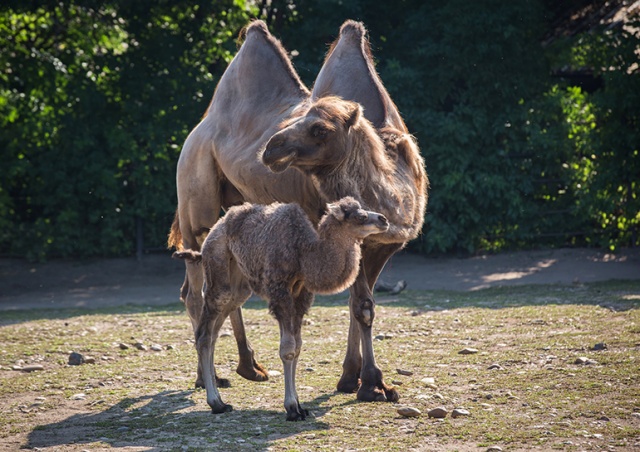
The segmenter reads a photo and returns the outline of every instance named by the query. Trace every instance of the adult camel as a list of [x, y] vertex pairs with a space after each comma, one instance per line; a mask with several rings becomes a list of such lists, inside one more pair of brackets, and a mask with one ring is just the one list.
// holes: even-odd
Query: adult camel
[[[348, 21], [342, 25], [338, 39], [332, 44], [311, 92], [303, 85], [281, 44], [270, 34], [264, 22], [256, 21], [247, 26], [244, 42], [220, 80], [205, 116], [189, 135], [183, 147], [177, 167], [178, 208], [169, 239], [169, 245], [181, 249], [199, 250], [211, 226], [217, 221], [221, 210], [246, 201], [267, 205], [274, 201], [299, 203], [315, 224], [323, 214], [326, 204], [345, 196], [354, 196], [366, 209], [380, 212], [390, 219], [390, 233], [371, 236], [363, 244], [359, 275], [350, 289], [350, 325], [346, 355], [337, 389], [343, 392], [357, 392], [357, 399], [365, 401], [398, 401], [398, 391], [384, 383], [382, 373], [376, 364], [372, 342], [372, 328], [375, 315], [375, 303], [372, 292], [375, 282], [388, 259], [419, 233], [422, 227], [427, 197], [428, 182], [422, 158], [400, 115], [375, 70], [365, 28], [360, 22]], [[361, 105], [364, 116], [376, 132], [383, 147], [383, 171], [376, 165], [371, 166], [372, 175], [361, 174], [357, 183], [351, 183], [343, 164], [325, 166], [324, 157], [339, 162], [340, 156], [328, 156], [327, 149], [313, 155], [320, 147], [295, 148], [305, 140], [291, 140], [303, 123], [315, 135], [312, 122], [319, 112], [315, 105], [328, 95], [338, 101], [352, 101]], [[240, 307], [230, 315], [240, 357], [237, 372], [245, 378], [260, 381], [268, 378], [265, 370], [255, 359], [244, 330]], [[199, 264], [186, 262], [186, 275], [181, 294], [195, 330], [202, 310], [203, 275]], [[332, 168], [338, 166], [347, 177], [338, 178]], [[318, 146], [326, 134], [310, 137]], [[200, 368], [196, 385], [202, 385]]]

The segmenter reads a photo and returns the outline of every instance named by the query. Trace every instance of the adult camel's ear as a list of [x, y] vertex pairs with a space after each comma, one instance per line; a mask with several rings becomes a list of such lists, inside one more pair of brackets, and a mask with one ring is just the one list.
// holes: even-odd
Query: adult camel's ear
[[323, 65], [316, 79], [312, 92], [312, 100], [329, 95], [335, 95], [362, 105], [365, 117], [377, 128], [392, 126], [401, 131], [408, 131], [397, 109], [376, 72], [365, 27], [359, 22], [348, 20], [341, 26], [339, 38], [333, 43], [326, 57]]

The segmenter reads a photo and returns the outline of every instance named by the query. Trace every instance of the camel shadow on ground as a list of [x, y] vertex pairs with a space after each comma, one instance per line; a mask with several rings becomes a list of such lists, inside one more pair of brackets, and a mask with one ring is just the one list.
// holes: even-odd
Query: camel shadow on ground
[[[146, 450], [207, 450], [217, 447], [222, 447], [227, 450], [267, 450], [275, 441], [300, 434], [311, 434], [329, 430], [329, 425], [320, 419], [337, 405], [325, 405], [337, 392], [324, 394], [302, 404], [311, 412], [304, 422], [286, 422], [284, 410], [248, 409], [239, 409], [219, 415], [213, 415], [208, 409], [192, 410], [196, 404], [192, 399], [193, 390], [181, 391], [164, 391], [151, 395], [125, 398], [113, 405], [100, 411], [79, 413], [59, 421], [40, 425], [29, 433], [27, 443], [21, 447], [28, 449], [77, 445], [86, 445], [91, 448], [128, 447], [142, 448]], [[343, 406], [359, 403], [354, 399], [338, 405]]]

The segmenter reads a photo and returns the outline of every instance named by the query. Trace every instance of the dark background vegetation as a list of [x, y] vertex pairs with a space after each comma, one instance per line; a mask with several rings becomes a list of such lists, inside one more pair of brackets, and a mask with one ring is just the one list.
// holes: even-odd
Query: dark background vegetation
[[347, 17], [366, 23], [381, 77], [418, 140], [426, 160], [432, 188], [424, 232], [410, 247], [422, 253], [466, 253], [549, 246], [592, 246], [610, 248], [639, 245], [640, 213], [640, 70], [638, 66], [640, 8], [629, 1], [478, 0], [368, 2], [364, 0], [300, 0], [242, 1], [126, 0], [37, 2], [6, 0], [0, 8], [0, 255], [42, 259], [64, 256], [128, 256], [136, 251], [136, 238], [144, 237], [145, 249], [162, 249], [175, 207], [175, 166], [183, 140], [205, 111], [219, 77], [235, 53], [237, 32], [253, 17], [266, 20], [273, 34], [282, 40], [304, 82], [312, 84], [328, 46]]

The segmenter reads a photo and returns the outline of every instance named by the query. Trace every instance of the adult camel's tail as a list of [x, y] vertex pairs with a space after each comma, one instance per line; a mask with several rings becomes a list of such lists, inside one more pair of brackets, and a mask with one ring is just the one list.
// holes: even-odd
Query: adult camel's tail
[[178, 251], [183, 251], [183, 246], [182, 235], [180, 230], [179, 217], [177, 209], [175, 215], [168, 238], [167, 245], [169, 249], [174, 248]]

